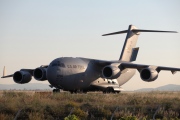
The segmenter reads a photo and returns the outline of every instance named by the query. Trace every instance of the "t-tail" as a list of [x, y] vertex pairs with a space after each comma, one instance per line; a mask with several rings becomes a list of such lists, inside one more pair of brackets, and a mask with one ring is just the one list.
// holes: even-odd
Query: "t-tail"
[[118, 34], [127, 33], [126, 39], [125, 40], [124, 45], [122, 49], [122, 50], [119, 60], [124, 61], [130, 62], [135, 61], [139, 50], [139, 47], [136, 47], [136, 45], [138, 38], [140, 34], [140, 32], [162, 32], [177, 33], [176, 31], [168, 31], [152, 30], [146, 30], [138, 29], [134, 26], [133, 25], [129, 25], [129, 26], [128, 30], [126, 30], [115, 32], [102, 35], [103, 36], [113, 35]]

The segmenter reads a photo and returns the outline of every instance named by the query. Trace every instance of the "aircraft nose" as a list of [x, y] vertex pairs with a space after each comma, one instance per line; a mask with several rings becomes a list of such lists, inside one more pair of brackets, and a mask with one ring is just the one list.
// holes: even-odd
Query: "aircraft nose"
[[57, 72], [58, 68], [57, 70], [58, 65], [57, 62], [59, 60], [56, 59], [54, 60], [50, 63], [50, 64], [47, 69], [47, 78], [50, 84], [54, 85], [58, 84], [56, 83], [57, 81], [57, 76], [58, 78]]

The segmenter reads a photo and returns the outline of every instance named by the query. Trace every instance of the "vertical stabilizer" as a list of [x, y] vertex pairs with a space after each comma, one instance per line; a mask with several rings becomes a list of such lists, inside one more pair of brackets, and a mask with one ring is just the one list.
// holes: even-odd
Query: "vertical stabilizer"
[[139, 50], [139, 47], [136, 47], [137, 40], [139, 35], [140, 35], [140, 32], [156, 32], [171, 33], [178, 33], [175, 31], [169, 31], [153, 30], [148, 30], [138, 29], [134, 26], [133, 25], [129, 25], [129, 26], [128, 30], [126, 30], [110, 33], [101, 35], [104, 36], [106, 36], [120, 34], [127, 33], [127, 34], [124, 44], [119, 60], [124, 61], [130, 62], [135, 61]]
[[132, 24], [131, 26], [130, 24], [128, 29], [126, 38], [124, 44], [121, 54], [120, 58], [118, 59], [124, 61], [129, 61], [127, 62], [131, 61], [135, 61], [138, 53], [139, 48], [135, 48], [136, 46], [137, 41], [138, 37], [140, 34], [140, 32], [133, 32], [132, 30], [138, 29], [134, 26]]

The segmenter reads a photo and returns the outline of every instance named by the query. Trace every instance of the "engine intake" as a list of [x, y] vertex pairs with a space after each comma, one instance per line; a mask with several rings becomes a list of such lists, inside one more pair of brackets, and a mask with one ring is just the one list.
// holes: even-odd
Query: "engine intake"
[[158, 72], [155, 70], [151, 68], [145, 68], [141, 70], [140, 75], [140, 76], [143, 81], [150, 82], [156, 80], [158, 77]]
[[46, 70], [48, 69], [41, 67], [37, 68], [36, 68], [33, 73], [35, 79], [38, 80], [42, 81], [47, 80], [46, 74]]
[[14, 73], [13, 78], [14, 82], [21, 84], [27, 83], [31, 81], [32, 77], [30, 73], [26, 71], [18, 71]]
[[102, 71], [103, 78], [104, 77], [107, 79], [115, 79], [119, 77], [120, 75], [120, 70], [117, 66], [107, 65], [109, 66], [105, 66]]

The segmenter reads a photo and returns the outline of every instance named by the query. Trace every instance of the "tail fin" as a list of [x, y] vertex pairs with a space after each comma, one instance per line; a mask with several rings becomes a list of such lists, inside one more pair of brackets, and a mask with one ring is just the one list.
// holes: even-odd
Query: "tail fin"
[[130, 62], [135, 61], [138, 53], [139, 47], [136, 47], [137, 40], [139, 35], [140, 35], [140, 32], [163, 32], [178, 33], [175, 31], [166, 31], [150, 30], [146, 30], [138, 29], [134, 26], [133, 25], [129, 25], [129, 26], [128, 30], [126, 30], [110, 33], [102, 35], [105, 36], [118, 34], [127, 33], [127, 34], [124, 44], [119, 60], [123, 61], [127, 61]]

